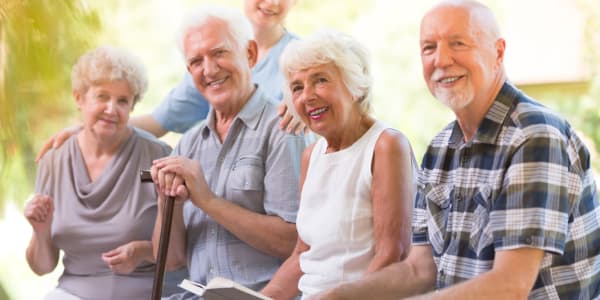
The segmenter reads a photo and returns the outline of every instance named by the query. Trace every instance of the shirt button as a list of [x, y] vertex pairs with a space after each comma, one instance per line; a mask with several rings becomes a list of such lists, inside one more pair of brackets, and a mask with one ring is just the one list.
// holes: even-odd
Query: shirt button
[[532, 240], [531, 237], [526, 237], [525, 239], [525, 243], [530, 244], [532, 244]]
[[445, 273], [443, 269], [439, 271], [439, 275], [440, 277], [444, 277], [445, 275]]

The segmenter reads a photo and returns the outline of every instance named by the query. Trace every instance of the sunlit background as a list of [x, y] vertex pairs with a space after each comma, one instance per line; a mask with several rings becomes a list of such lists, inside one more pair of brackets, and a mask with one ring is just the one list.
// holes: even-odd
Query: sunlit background
[[[149, 113], [178, 81], [185, 70], [175, 46], [173, 36], [181, 17], [189, 6], [205, 3], [217, 3], [242, 9], [242, 0], [169, 0], [0, 0], [0, 217], [0, 236], [3, 240], [0, 247], [0, 299], [39, 299], [55, 285], [62, 268], [58, 267], [52, 274], [38, 278], [29, 268], [25, 260], [25, 249], [31, 234], [30, 227], [22, 215], [24, 203], [32, 192], [36, 169], [33, 159], [43, 141], [59, 129], [78, 123], [74, 102], [70, 94], [70, 68], [82, 53], [100, 44], [110, 44], [130, 49], [143, 60], [149, 71], [150, 89], [133, 114]], [[496, 13], [507, 41], [506, 65], [509, 78], [522, 89], [545, 104], [561, 112], [581, 134], [592, 152], [596, 174], [600, 174], [597, 150], [600, 144], [600, 2], [593, 0], [484, 0]], [[438, 130], [453, 119], [453, 115], [430, 96], [422, 79], [418, 43], [418, 24], [423, 13], [437, 1], [359, 0], [298, 0], [288, 18], [287, 29], [304, 37], [324, 26], [350, 33], [370, 48], [375, 74], [374, 115], [407, 134], [419, 160], [428, 142]], [[178, 135], [167, 135], [166, 141], [175, 145]]]

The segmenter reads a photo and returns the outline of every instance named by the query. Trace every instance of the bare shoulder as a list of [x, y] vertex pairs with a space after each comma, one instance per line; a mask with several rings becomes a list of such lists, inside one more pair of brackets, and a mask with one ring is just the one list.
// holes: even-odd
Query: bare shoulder
[[397, 130], [391, 128], [387, 128], [382, 132], [377, 141], [375, 147], [375, 152], [378, 153], [401, 154], [407, 154], [407, 155], [411, 153], [411, 148], [410, 143], [407, 137], [401, 132]]

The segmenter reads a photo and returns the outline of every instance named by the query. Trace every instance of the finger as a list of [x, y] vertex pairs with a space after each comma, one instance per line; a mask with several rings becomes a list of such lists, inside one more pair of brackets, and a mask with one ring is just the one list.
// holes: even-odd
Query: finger
[[299, 135], [299, 134], [304, 132], [306, 126], [303, 125], [305, 124], [299, 123], [294, 132], [294, 135]]
[[158, 168], [154, 165], [154, 161], [153, 164], [150, 170], [151, 174], [152, 180], [155, 184], [158, 183]]
[[41, 148], [37, 154], [35, 158], [35, 162], [38, 163], [47, 151], [52, 148], [52, 146], [54, 142], [54, 137], [52, 137], [44, 143]]
[[287, 113], [282, 117], [282, 118], [280, 122], [280, 127], [285, 130], [289, 125], [293, 118], [291, 114]]
[[296, 120], [292, 119], [288, 124], [288, 126], [285, 130], [286, 132], [290, 134], [294, 134], [295, 131], [299, 125], [299, 124]]
[[176, 200], [180, 201], [184, 201], [190, 198], [189, 193], [189, 191], [185, 185], [179, 185], [176, 189], [175, 196], [176, 194]]
[[117, 250], [119, 249], [115, 249], [102, 253], [102, 256], [106, 258], [110, 258], [116, 255], [118, 255], [119, 252], [121, 252]]
[[279, 105], [277, 114], [281, 117], [282, 116], [286, 113], [287, 109], [287, 108], [286, 104], [282, 102], [280, 105]]
[[181, 176], [175, 176], [173, 180], [172, 186], [170, 192], [170, 196], [178, 196], [177, 190], [178, 191], [181, 185], [182, 187], [185, 183], [185, 182]]

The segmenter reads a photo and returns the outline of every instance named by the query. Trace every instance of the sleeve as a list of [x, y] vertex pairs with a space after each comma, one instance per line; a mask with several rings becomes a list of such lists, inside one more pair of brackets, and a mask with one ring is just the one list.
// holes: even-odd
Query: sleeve
[[426, 245], [430, 244], [428, 238], [428, 234], [427, 221], [428, 215], [426, 203], [426, 193], [419, 177], [418, 178], [417, 190], [412, 215], [412, 243], [416, 245]]
[[265, 188], [264, 201], [264, 206], [265, 210], [268, 215], [278, 215], [287, 222], [295, 223], [300, 197], [299, 185], [301, 154], [306, 146], [305, 135], [290, 136], [277, 128], [275, 133], [276, 137], [271, 142], [265, 164], [265, 173], [264, 184]]
[[206, 118], [210, 107], [207, 101], [198, 91], [194, 85], [193, 80], [190, 74], [186, 73], [184, 77], [174, 89], [169, 92], [163, 100], [153, 112], [152, 115], [163, 128], [167, 130], [182, 133], [186, 131], [200, 121]]
[[532, 247], [562, 255], [566, 243], [571, 202], [578, 197], [581, 185], [581, 179], [575, 174], [571, 172], [566, 141], [560, 135], [545, 131], [526, 139], [524, 143], [517, 147], [511, 156], [509, 165], [504, 176], [503, 184], [498, 196], [491, 205], [491, 210], [489, 224], [496, 250], [511, 249], [522, 247]]

